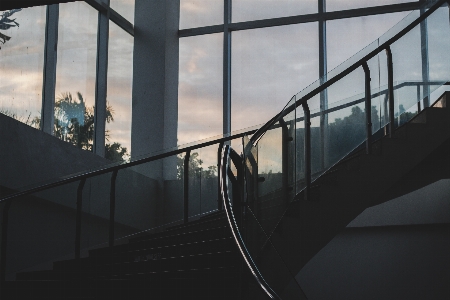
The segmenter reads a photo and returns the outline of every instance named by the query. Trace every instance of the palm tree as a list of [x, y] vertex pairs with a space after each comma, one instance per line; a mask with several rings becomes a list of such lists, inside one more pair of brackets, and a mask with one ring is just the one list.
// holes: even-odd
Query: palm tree
[[[74, 98], [70, 92], [66, 92], [58, 96], [55, 103], [54, 135], [62, 140], [66, 141], [84, 150], [93, 151], [94, 127], [94, 113], [95, 107], [86, 107], [84, 99], [81, 93], [77, 91], [77, 96]], [[122, 147], [120, 143], [116, 143], [111, 144], [107, 143], [105, 146], [105, 157], [113, 161], [125, 161], [129, 156], [126, 147]], [[114, 121], [113, 115], [114, 113], [112, 106], [107, 103], [105, 121], [109, 123]], [[104, 136], [109, 143], [110, 134], [107, 130]]]

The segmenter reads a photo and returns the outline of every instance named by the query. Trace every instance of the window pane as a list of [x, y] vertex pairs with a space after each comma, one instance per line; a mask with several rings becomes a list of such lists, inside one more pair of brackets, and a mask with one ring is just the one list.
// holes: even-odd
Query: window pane
[[212, 25], [223, 24], [224, 18], [224, 0], [180, 0], [180, 29], [191, 28], [206, 26]]
[[327, 63], [328, 71], [333, 69], [382, 35], [407, 15], [410, 13], [408, 12], [401, 12], [399, 13], [394, 13], [371, 16], [344, 19], [329, 21], [327, 23]]
[[306, 14], [317, 13], [318, 7], [318, 0], [241, 0], [233, 0], [232, 9], [232, 18], [233, 22], [249, 21], [254, 20], [282, 17]]
[[135, 2], [135, 0], [110, 0], [110, 7], [113, 9], [121, 15], [126, 19], [132, 23], [134, 23]]
[[16, 21], [4, 22], [4, 29], [0, 29], [0, 40], [2, 43], [0, 53], [0, 85], [2, 93], [0, 95], [0, 112], [10, 116], [33, 127], [39, 128], [40, 116], [41, 118], [43, 71], [45, 32], [46, 9], [45, 5], [40, 7], [26, 8], [20, 11], [4, 11], [0, 13], [5, 18], [14, 19]]
[[54, 133], [58, 138], [71, 143], [82, 149], [92, 151], [94, 126], [95, 81], [96, 75], [97, 30], [98, 12], [90, 6], [84, 2], [73, 2], [60, 5], [59, 30], [57, 60], [57, 68], [55, 110], [55, 120]]
[[232, 39], [232, 131], [267, 122], [286, 105], [293, 95], [318, 78], [318, 23], [310, 23], [233, 32]]
[[376, 6], [380, 6], [393, 4], [413, 2], [417, 2], [418, 1], [406, 0], [379, 0], [375, 1], [371, 0], [344, 0], [346, 1], [338, 0], [326, 0], [326, 10], [329, 11], [345, 10], [350, 9], [369, 7]]
[[212, 34], [207, 35], [180, 39], [179, 103], [178, 104], [178, 145], [222, 134], [222, 110], [223, 86], [222, 82], [223, 74], [223, 34]]
[[106, 128], [106, 158], [116, 161], [127, 160], [131, 151], [131, 121], [132, 115], [131, 111], [132, 105], [133, 47], [133, 37], [110, 21], [109, 47], [108, 68], [107, 111], [112, 114], [112, 119], [107, 119]]

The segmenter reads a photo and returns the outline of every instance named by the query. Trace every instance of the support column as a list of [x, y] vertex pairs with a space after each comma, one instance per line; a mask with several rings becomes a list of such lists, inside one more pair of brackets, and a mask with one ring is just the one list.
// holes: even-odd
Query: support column
[[[135, 33], [133, 75], [132, 124], [132, 159], [153, 152], [177, 146], [178, 100], [179, 41], [178, 34], [180, 4], [179, 0], [168, 1], [164, 0], [136, 0], [135, 15]], [[155, 163], [151, 170], [147, 168], [147, 175], [157, 178], [176, 179], [176, 159], [169, 159], [164, 161], [164, 166], [159, 162], [159, 166]]]
[[41, 111], [41, 121], [40, 126], [41, 130], [49, 134], [53, 134], [54, 113], [55, 97], [56, 72], [57, 58], [58, 31], [59, 15], [59, 4], [55, 4], [47, 6], [46, 28], [45, 35], [44, 65], [43, 76], [42, 108]]

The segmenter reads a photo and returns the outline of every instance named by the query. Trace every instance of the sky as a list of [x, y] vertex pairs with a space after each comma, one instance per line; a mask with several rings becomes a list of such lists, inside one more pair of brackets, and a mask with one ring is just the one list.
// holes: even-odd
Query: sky
[[[233, 131], [264, 123], [283, 108], [293, 96], [318, 79], [318, 23], [308, 23], [232, 32], [231, 126]], [[223, 33], [180, 38], [180, 69], [179, 78], [178, 145], [222, 134], [223, 56]], [[21, 26], [2, 32], [12, 37], [0, 50], [1, 83], [3, 92], [0, 96], [0, 110], [15, 112], [23, 122], [40, 114], [41, 106], [44, 32], [45, 26], [45, 7], [27, 8], [13, 15]], [[94, 104], [96, 51], [97, 12], [84, 2], [61, 4], [60, 13], [56, 96], [66, 92], [81, 92], [90, 107]], [[114, 122], [107, 124], [111, 142], [119, 142], [130, 150], [131, 128], [132, 38], [115, 24], [111, 23], [107, 99], [114, 109]], [[407, 12], [389, 14], [331, 21], [327, 22], [327, 36], [328, 70], [330, 71], [377, 38], [406, 16]], [[316, 0], [233, 0], [232, 21], [236, 22], [317, 12]], [[181, 0], [180, 29], [223, 23], [223, 0]], [[411, 46], [407, 56], [393, 46], [393, 53], [401, 67], [396, 69], [398, 79], [407, 70], [415, 80], [420, 72], [419, 63], [411, 68], [410, 60], [420, 61], [417, 31], [403, 42]], [[337, 85], [330, 90], [330, 103], [362, 92], [362, 70], [358, 70], [346, 79], [349, 83]], [[364, 7], [372, 5], [374, 1], [364, 0], [327, 0], [327, 11]], [[133, 22], [133, 0], [111, 0], [111, 7]], [[379, 56], [369, 63], [375, 74], [372, 79], [375, 87], [385, 82], [383, 66], [385, 58]], [[446, 76], [446, 69], [440, 63], [441, 55], [430, 56], [431, 75], [437, 78]], [[407, 2], [406, 0], [379, 0], [377, 5]], [[442, 48], [437, 39], [430, 39], [430, 50]]]

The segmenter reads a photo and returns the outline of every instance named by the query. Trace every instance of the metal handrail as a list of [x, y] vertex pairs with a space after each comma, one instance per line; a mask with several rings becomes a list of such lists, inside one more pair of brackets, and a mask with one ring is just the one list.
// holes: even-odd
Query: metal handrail
[[0, 198], [0, 203], [9, 200], [43, 191], [52, 188], [66, 184], [108, 173], [154, 161], [186, 152], [229, 141], [234, 139], [241, 138], [244, 136], [253, 134], [257, 130], [250, 130], [248, 131], [225, 137], [205, 142], [190, 146], [143, 158], [133, 161], [117, 165], [102, 167], [96, 170], [92, 170], [79, 174], [69, 175], [64, 178], [56, 180], [50, 183], [43, 184], [35, 187], [11, 194], [4, 197]]
[[425, 12], [395, 35], [367, 54], [362, 58], [332, 78], [326, 81], [294, 103], [284, 109], [255, 132], [249, 141], [255, 146], [257, 142], [268, 129], [282, 118], [294, 110], [308, 101], [308, 100], [317, 95], [355, 70], [382, 51], [388, 49], [389, 46], [398, 40], [420, 23], [445, 3], [450, 3], [450, 0], [439, 0]]
[[268, 296], [272, 299], [282, 299], [272, 289], [269, 285], [264, 279], [262, 275], [259, 271], [249, 252], [241, 235], [234, 215], [232, 206], [231, 201], [228, 194], [228, 185], [227, 174], [229, 166], [230, 154], [231, 148], [228, 144], [223, 147], [221, 158], [221, 162], [219, 170], [220, 185], [223, 204], [224, 206], [227, 218], [229, 224], [235, 241], [249, 269], [256, 280], [260, 286]]

